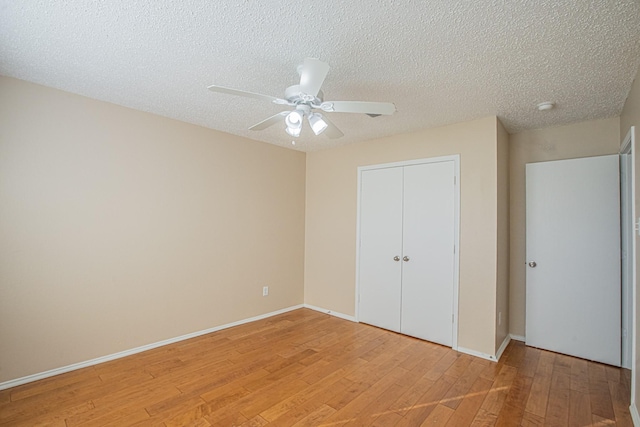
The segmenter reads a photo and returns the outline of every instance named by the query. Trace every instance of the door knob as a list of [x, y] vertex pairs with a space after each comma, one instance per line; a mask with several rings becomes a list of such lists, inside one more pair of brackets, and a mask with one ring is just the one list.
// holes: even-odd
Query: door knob
[[403, 261], [407, 262], [411, 259], [407, 256], [404, 256], [403, 259]]
[[531, 262], [529, 262], [528, 265], [529, 267], [534, 268], [537, 266], [537, 263], [533, 261]]
[[398, 256], [394, 256], [393, 260], [395, 261], [399, 261], [400, 259], [400, 257]]

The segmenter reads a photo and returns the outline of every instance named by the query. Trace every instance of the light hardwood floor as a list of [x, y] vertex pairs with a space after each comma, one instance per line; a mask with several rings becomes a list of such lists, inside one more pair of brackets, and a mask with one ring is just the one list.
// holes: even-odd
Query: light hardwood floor
[[628, 409], [630, 382], [629, 371], [511, 343], [498, 364], [466, 355], [444, 347], [368, 326], [334, 318], [305, 308], [278, 316], [218, 332], [0, 392], [0, 425], [23, 426], [253, 426], [542, 426], [632, 426]]

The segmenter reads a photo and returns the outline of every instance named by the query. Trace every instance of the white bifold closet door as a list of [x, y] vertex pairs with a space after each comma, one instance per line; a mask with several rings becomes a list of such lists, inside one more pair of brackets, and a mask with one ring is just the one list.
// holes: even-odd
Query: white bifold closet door
[[438, 162], [363, 171], [361, 177], [359, 281], [359, 321], [446, 345], [451, 347], [453, 340], [454, 242], [455, 198], [454, 186], [455, 166], [453, 161]]
[[404, 167], [403, 234], [403, 256], [410, 260], [402, 262], [402, 291], [401, 332], [405, 334], [450, 346], [452, 345], [453, 288], [454, 273], [454, 162], [443, 162]]
[[400, 285], [402, 274], [400, 261], [402, 246], [402, 200], [403, 172], [402, 167], [364, 171], [361, 178], [360, 223], [360, 289], [359, 320], [372, 325], [399, 332], [401, 319], [401, 290]]

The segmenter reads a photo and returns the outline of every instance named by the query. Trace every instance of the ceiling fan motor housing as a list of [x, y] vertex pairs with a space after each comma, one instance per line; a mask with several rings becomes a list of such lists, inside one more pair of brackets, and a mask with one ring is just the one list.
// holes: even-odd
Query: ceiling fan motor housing
[[319, 91], [317, 97], [303, 92], [300, 85], [294, 85], [289, 87], [285, 91], [285, 99], [291, 103], [295, 105], [307, 105], [313, 108], [317, 108], [323, 101], [323, 95], [322, 91]]

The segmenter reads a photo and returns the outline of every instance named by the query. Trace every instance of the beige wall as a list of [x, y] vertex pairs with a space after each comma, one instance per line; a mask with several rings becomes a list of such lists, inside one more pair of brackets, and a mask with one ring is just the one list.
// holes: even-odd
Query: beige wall
[[[630, 125], [640, 126], [640, 85], [636, 81], [621, 117], [508, 135], [497, 118], [493, 117], [311, 153], [305, 154], [0, 76], [0, 334], [0, 382], [86, 360], [280, 309], [303, 302], [349, 315], [355, 315], [355, 251], [358, 166], [456, 154], [461, 156], [461, 190], [459, 346], [493, 356], [507, 334], [524, 335], [524, 230], [524, 164], [532, 162], [616, 153]], [[270, 285], [270, 297], [260, 296], [263, 285]]]
[[497, 120], [497, 201], [498, 205], [497, 216], [497, 275], [496, 298], [496, 323], [495, 350], [497, 351], [509, 333], [509, 261], [510, 257], [509, 246], [509, 226], [510, 222], [509, 215], [509, 136], [501, 122]]
[[[640, 82], [638, 78], [640, 75], [640, 68], [632, 87], [625, 104], [620, 120], [620, 129], [619, 138], [621, 142], [626, 136], [631, 126], [636, 126], [635, 134], [637, 138], [640, 134]], [[635, 377], [632, 383], [635, 389], [632, 392], [632, 396], [635, 396], [634, 407], [636, 412], [640, 406], [640, 391], [638, 387], [640, 383], [640, 351], [634, 348], [635, 359], [632, 363], [632, 367]], [[636, 142], [635, 152], [633, 154], [636, 174], [635, 185], [635, 202], [636, 216], [640, 215], [640, 156], [638, 152], [638, 143]], [[636, 336], [635, 343], [640, 343], [640, 316], [636, 316], [635, 332]], [[636, 265], [640, 265], [640, 245], [638, 241], [638, 237], [636, 234]], [[640, 292], [636, 292], [636, 301], [634, 301], [634, 306], [637, 310], [640, 305]], [[638, 289], [638, 274], [637, 274], [635, 287]]]
[[[102, 356], [303, 303], [305, 154], [8, 78], [0, 77], [0, 276], [0, 382]], [[270, 285], [270, 296], [262, 297], [262, 285]]]
[[460, 154], [461, 180], [460, 275], [459, 312], [459, 346], [491, 355], [495, 354], [497, 197], [496, 182], [497, 176], [496, 117], [489, 117], [480, 120], [385, 138], [307, 154], [305, 257], [305, 303], [350, 315], [355, 315], [356, 221], [357, 197], [357, 167], [406, 160]]
[[510, 334], [525, 336], [525, 183], [525, 164], [536, 162], [614, 154], [619, 152], [619, 127], [620, 121], [617, 117], [608, 119], [585, 122], [564, 126], [528, 131], [510, 135], [510, 311]]

